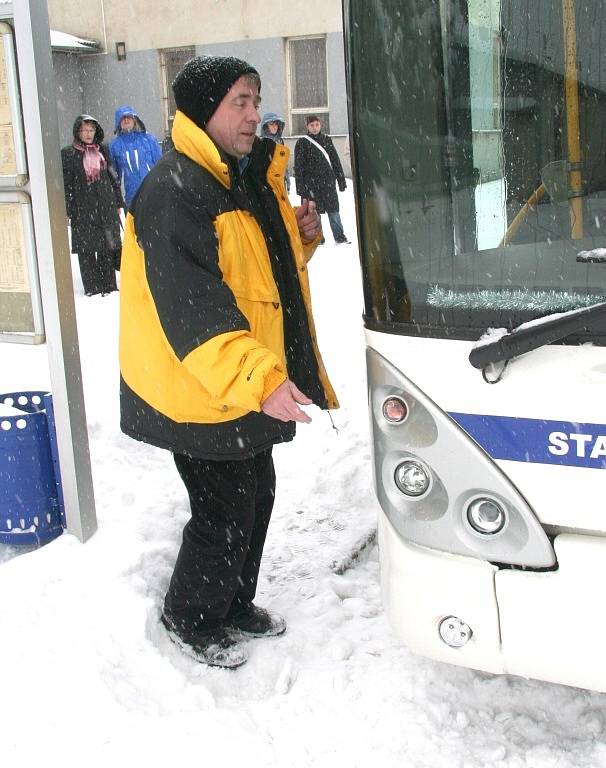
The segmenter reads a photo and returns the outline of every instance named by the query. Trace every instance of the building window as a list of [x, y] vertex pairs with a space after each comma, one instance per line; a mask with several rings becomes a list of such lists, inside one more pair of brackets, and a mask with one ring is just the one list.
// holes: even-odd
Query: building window
[[172, 82], [185, 63], [195, 56], [195, 46], [165, 49], [160, 51], [160, 60], [162, 75], [164, 124], [166, 135], [169, 135], [176, 110], [176, 106], [172, 89]]
[[291, 135], [306, 134], [306, 115], [315, 114], [322, 119], [324, 132], [330, 133], [326, 55], [326, 36], [293, 38], [287, 40], [289, 102]]

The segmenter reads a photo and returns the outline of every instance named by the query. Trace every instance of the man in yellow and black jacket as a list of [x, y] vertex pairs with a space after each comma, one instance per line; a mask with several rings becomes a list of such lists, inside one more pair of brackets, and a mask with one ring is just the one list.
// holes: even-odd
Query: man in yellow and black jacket
[[172, 83], [177, 107], [172, 133], [174, 147], [152, 168], [132, 202], [127, 218], [122, 256], [120, 322], [121, 426], [125, 434], [171, 451], [190, 498], [192, 516], [186, 527], [161, 617], [173, 640], [197, 659], [211, 665], [235, 667], [247, 660], [239, 638], [283, 633], [285, 620], [253, 604], [262, 552], [273, 503], [275, 480], [271, 451], [273, 444], [293, 439], [296, 422], [309, 422], [309, 416], [298, 406], [313, 403], [325, 409], [338, 407], [318, 350], [312, 314], [306, 264], [322, 235], [316, 208], [306, 201], [294, 211], [283, 188], [289, 149], [270, 140], [257, 138], [260, 79], [255, 69], [243, 61], [229, 57], [199, 57], [187, 63]]

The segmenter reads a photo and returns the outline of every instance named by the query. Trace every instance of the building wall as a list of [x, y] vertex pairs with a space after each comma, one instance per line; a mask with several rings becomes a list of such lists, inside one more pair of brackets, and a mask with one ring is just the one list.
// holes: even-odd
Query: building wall
[[344, 56], [344, 45], [342, 32], [327, 35], [327, 62], [331, 134], [348, 134], [348, 122], [345, 65]]
[[164, 135], [162, 117], [162, 99], [159, 57], [157, 51], [142, 51], [130, 53], [124, 61], [118, 61], [115, 56], [101, 54], [81, 56], [82, 83], [85, 109], [98, 117], [105, 130], [107, 141], [113, 138], [115, 109], [126, 104], [133, 106], [145, 124], [147, 130], [161, 140]]
[[340, 31], [342, 27], [341, 0], [307, 0], [303, 3], [276, 4], [261, 0], [89, 0], [85, 4], [79, 0], [48, 0], [49, 17], [52, 28], [100, 41], [107, 53], [115, 51], [115, 41], [125, 41], [128, 49], [133, 51], [191, 45], [196, 41], [212, 44], [225, 43], [234, 40], [249, 40]]
[[72, 129], [75, 118], [84, 112], [83, 99], [83, 92], [80, 80], [80, 61], [77, 55], [54, 52], [52, 57], [55, 76], [60, 137], [62, 146], [72, 142]]
[[[88, 112], [96, 117], [105, 129], [107, 139], [111, 139], [115, 107], [129, 103], [139, 112], [148, 130], [161, 140], [164, 135], [164, 120], [162, 94], [162, 76], [158, 49], [142, 51], [128, 51], [125, 60], [119, 62], [114, 54], [86, 54], [77, 56], [54, 53], [54, 58], [61, 136], [63, 144], [71, 140], [71, 126], [76, 113]], [[259, 70], [262, 81], [262, 111], [279, 111], [288, 119], [288, 107], [285, 43], [283, 37], [254, 40], [242, 40], [219, 44], [196, 44], [196, 55], [232, 55], [247, 60]], [[343, 135], [347, 133], [347, 112], [342, 33], [332, 33], [327, 36], [327, 65], [332, 135]]]
[[[94, 115], [104, 127], [107, 141], [112, 139], [115, 107], [129, 103], [139, 112], [148, 130], [162, 140], [165, 130], [162, 74], [159, 49], [193, 45], [197, 55], [232, 55], [247, 60], [259, 70], [262, 81], [262, 111], [277, 111], [286, 118], [285, 136], [290, 134], [288, 107], [286, 56], [286, 38], [311, 34], [327, 34], [327, 67], [331, 132], [340, 153], [348, 128], [341, 9], [341, 0], [308, 0], [304, 3], [285, 6], [268, 13], [268, 3], [264, 0], [206, 0], [199, 2], [184, 0], [91, 0], [83, 5], [80, 0], [47, 0], [51, 28], [99, 41], [103, 53], [72, 55], [55, 53], [54, 57], [61, 138], [63, 144], [71, 142], [71, 128], [75, 115], [86, 111]], [[127, 58], [118, 62], [115, 52], [115, 41], [125, 41]], [[286, 140], [292, 148], [295, 141]]]

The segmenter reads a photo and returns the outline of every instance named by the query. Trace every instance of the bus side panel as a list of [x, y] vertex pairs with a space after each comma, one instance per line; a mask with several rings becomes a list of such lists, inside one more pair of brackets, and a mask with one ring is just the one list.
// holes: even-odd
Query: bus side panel
[[[379, 512], [379, 547], [381, 555], [381, 580], [384, 604], [395, 632], [411, 650], [438, 660], [500, 674], [505, 671], [500, 648], [499, 617], [494, 585], [495, 565], [473, 558], [452, 555], [407, 543], [400, 537], [384, 515]], [[470, 641], [463, 647], [453, 649], [443, 642], [439, 634], [440, 621], [450, 615], [460, 618], [471, 627], [473, 634]]]

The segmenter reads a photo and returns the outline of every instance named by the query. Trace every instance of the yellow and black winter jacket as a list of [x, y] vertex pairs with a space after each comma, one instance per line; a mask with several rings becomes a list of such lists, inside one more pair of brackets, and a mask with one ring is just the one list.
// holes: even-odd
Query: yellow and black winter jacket
[[221, 153], [207, 135], [182, 113], [177, 112], [173, 128], [174, 149], [163, 156], [146, 177], [127, 215], [122, 257], [120, 311], [121, 425], [128, 435], [175, 452], [210, 459], [243, 458], [294, 436], [294, 425], [270, 418], [261, 412], [261, 404], [288, 376], [319, 405], [325, 408], [339, 407], [318, 351], [312, 313], [306, 264], [316, 244], [302, 245], [295, 216], [283, 187], [289, 149], [270, 140], [256, 140], [248, 166], [241, 176], [238, 165]]

